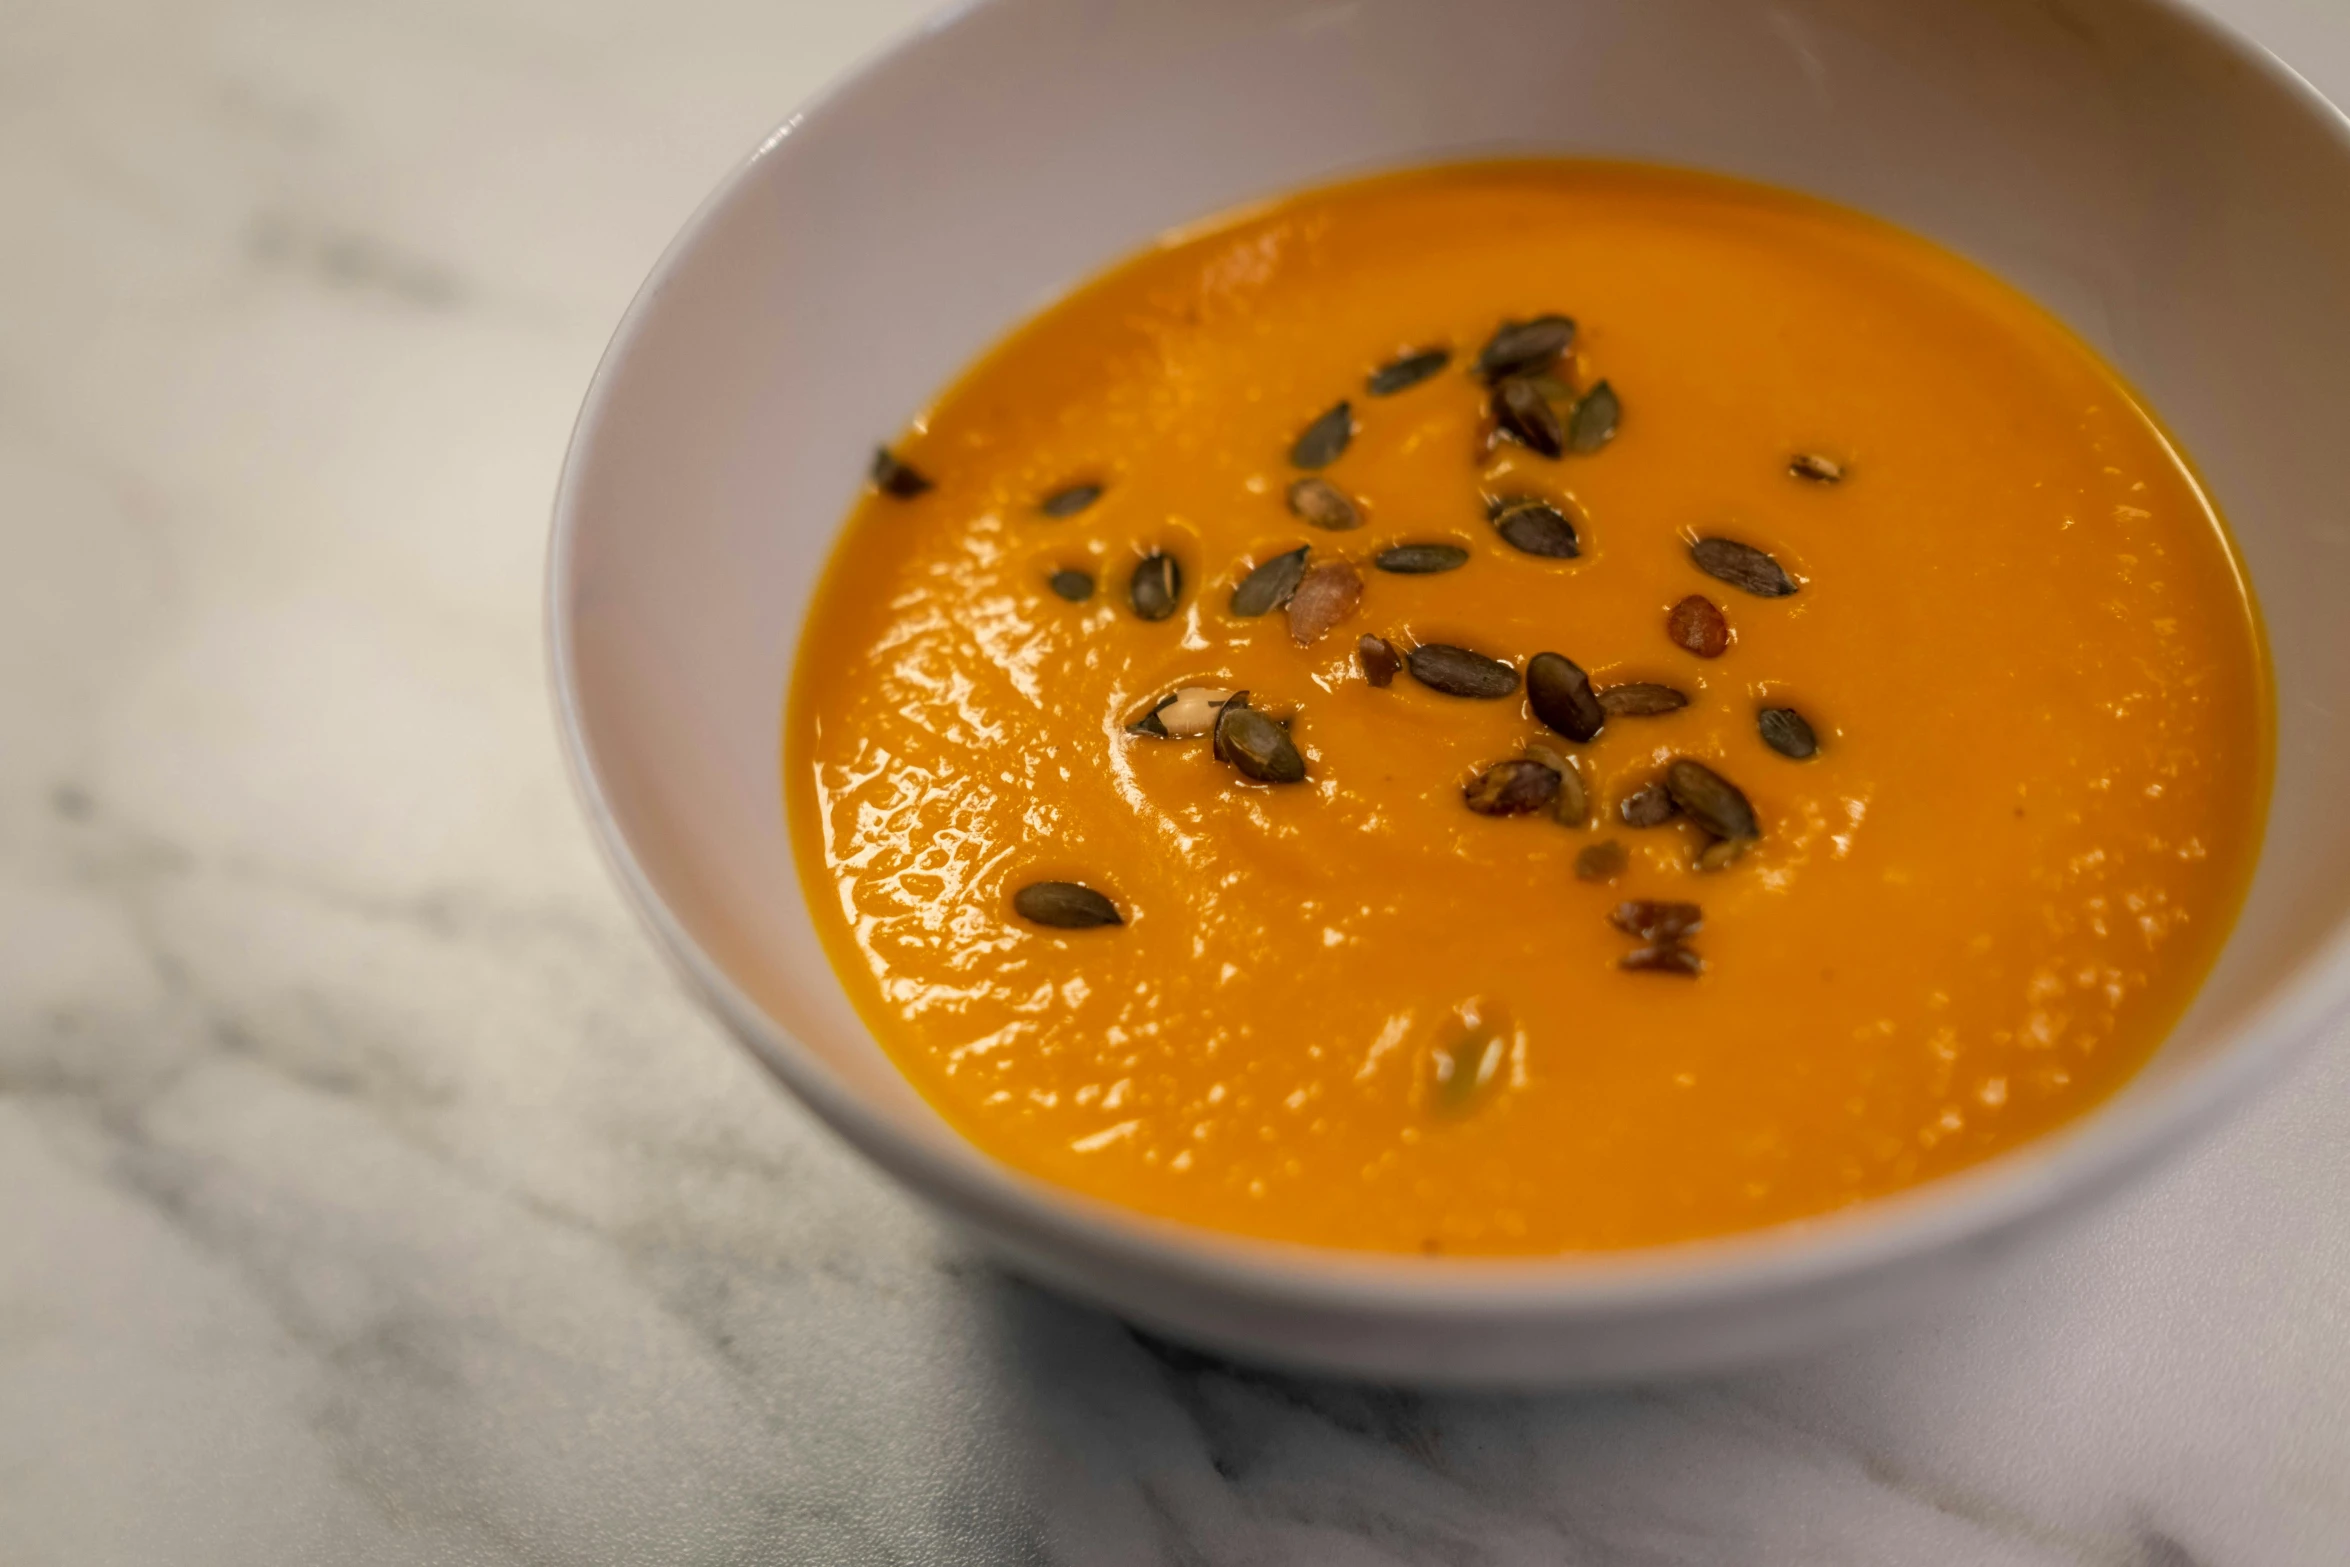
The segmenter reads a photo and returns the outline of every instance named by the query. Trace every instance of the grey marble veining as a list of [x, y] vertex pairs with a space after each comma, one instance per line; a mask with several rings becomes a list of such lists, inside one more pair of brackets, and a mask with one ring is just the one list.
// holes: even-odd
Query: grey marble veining
[[[552, 742], [540, 669], [537, 584], [547, 495], [580, 391], [625, 298], [687, 209], [782, 110], [921, 8], [914, 4], [18, 0], [0, 29], [0, 752], [0, 1553], [6, 1563], [1562, 1563], [1588, 1567], [2265, 1567], [2350, 1561], [2350, 1048], [2340, 1039], [2217, 1140], [1988, 1295], [1815, 1359], [1729, 1379], [1568, 1397], [1448, 1398], [1297, 1380], [1224, 1365], [1008, 1280], [843, 1151], [686, 1003], [620, 906], [578, 825]], [[2239, 0], [2230, 11], [2335, 91], [2350, 90], [2350, 20], [2321, 0]]]

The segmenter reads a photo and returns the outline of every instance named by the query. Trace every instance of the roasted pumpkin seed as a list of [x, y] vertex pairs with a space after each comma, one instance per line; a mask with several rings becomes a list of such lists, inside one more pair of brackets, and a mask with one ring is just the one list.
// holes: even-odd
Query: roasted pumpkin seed
[[1547, 558], [1570, 559], [1580, 555], [1576, 530], [1561, 509], [1540, 497], [1504, 496], [1490, 502], [1487, 515], [1504, 541], [1522, 552]]
[[1405, 354], [1380, 367], [1366, 381], [1366, 390], [1372, 396], [1389, 396], [1407, 389], [1441, 372], [1450, 363], [1450, 349], [1439, 346], [1426, 348]]
[[1475, 364], [1475, 373], [1490, 383], [1511, 375], [1536, 373], [1548, 369], [1573, 343], [1577, 323], [1562, 314], [1546, 314], [1527, 321], [1505, 321], [1483, 347]]
[[1820, 747], [1812, 726], [1792, 707], [1767, 707], [1758, 712], [1758, 729], [1765, 744], [1774, 751], [1791, 759], [1803, 760], [1813, 757]]
[[1825, 456], [1809, 453], [1798, 453], [1789, 460], [1789, 471], [1794, 476], [1817, 483], [1832, 484], [1839, 482], [1846, 474], [1843, 465]]
[[1017, 915], [1037, 925], [1060, 929], [1079, 929], [1123, 925], [1123, 917], [1108, 897], [1080, 883], [1054, 881], [1030, 883], [1016, 891], [1012, 904]]
[[1494, 763], [1463, 789], [1465, 803], [1473, 813], [1493, 816], [1534, 813], [1551, 805], [1559, 789], [1560, 773], [1532, 758]]
[[1080, 603], [1088, 601], [1095, 591], [1095, 580], [1091, 574], [1078, 569], [1063, 569], [1053, 573], [1048, 580], [1052, 591], [1069, 602]]
[[1600, 732], [1607, 717], [1593, 690], [1587, 674], [1572, 661], [1554, 652], [1541, 652], [1529, 660], [1526, 673], [1529, 704], [1536, 719], [1554, 731], [1576, 742], [1588, 742]]
[[1492, 412], [1501, 430], [1538, 454], [1555, 460], [1565, 451], [1566, 430], [1556, 409], [1529, 380], [1513, 376], [1496, 383], [1491, 400]]
[[1346, 531], [1362, 526], [1361, 511], [1347, 495], [1332, 483], [1315, 475], [1296, 479], [1287, 489], [1286, 500], [1291, 511], [1310, 525], [1330, 531]]
[[1716, 658], [1725, 652], [1729, 643], [1729, 625], [1721, 610], [1701, 595], [1689, 595], [1674, 605], [1668, 616], [1667, 634], [1675, 644], [1702, 658]]
[[1679, 807], [1670, 792], [1663, 784], [1651, 783], [1623, 798], [1618, 805], [1619, 816], [1625, 825], [1636, 828], [1648, 828], [1661, 825], [1679, 813]]
[[1275, 556], [1254, 567], [1232, 592], [1229, 608], [1233, 615], [1245, 618], [1257, 617], [1288, 603], [1305, 572], [1308, 547], [1300, 548]]
[[1703, 919], [1701, 907], [1693, 902], [1634, 900], [1620, 903], [1608, 914], [1609, 922], [1619, 930], [1646, 942], [1677, 942], [1702, 929]]
[[1320, 415], [1297, 437], [1290, 451], [1290, 459], [1294, 466], [1309, 469], [1319, 469], [1336, 460], [1346, 449], [1351, 440], [1353, 429], [1350, 404], [1342, 400]]
[[1626, 954], [1619, 962], [1621, 969], [1637, 972], [1651, 972], [1693, 977], [1703, 974], [1704, 960], [1693, 951], [1676, 943], [1667, 942], [1641, 946]]
[[1040, 502], [1039, 509], [1044, 515], [1056, 519], [1064, 519], [1082, 512], [1093, 504], [1103, 492], [1103, 486], [1097, 483], [1080, 483], [1055, 491]]
[[1431, 543], [1414, 543], [1390, 547], [1374, 557], [1373, 564], [1379, 570], [1396, 574], [1419, 575], [1447, 572], [1465, 565], [1470, 558], [1468, 550], [1455, 545]]
[[1620, 401], [1609, 382], [1603, 379], [1590, 388], [1575, 404], [1568, 422], [1567, 443], [1569, 448], [1580, 455], [1596, 452], [1614, 438], [1620, 418]]
[[1160, 621], [1173, 614], [1179, 602], [1182, 589], [1182, 571], [1174, 556], [1155, 551], [1137, 563], [1130, 578], [1130, 602], [1137, 617], [1146, 621]]
[[1770, 555], [1751, 546], [1726, 538], [1712, 537], [1699, 540], [1690, 549], [1691, 558], [1702, 572], [1758, 597], [1773, 598], [1791, 595], [1798, 591], [1798, 585]]
[[1564, 826], [1577, 827], [1584, 825], [1588, 816], [1588, 796], [1572, 758], [1539, 741], [1527, 742], [1524, 750], [1527, 758], [1550, 768], [1560, 775], [1559, 788], [1551, 803], [1550, 815]]
[[1719, 839], [1751, 839], [1759, 836], [1759, 824], [1749, 800], [1736, 786], [1705, 765], [1689, 758], [1677, 758], [1666, 768], [1665, 785], [1675, 803], [1701, 827]]
[[1634, 682], [1601, 689], [1596, 693], [1599, 704], [1610, 716], [1655, 716], [1680, 710], [1689, 704], [1689, 697], [1677, 689], [1658, 683]]
[[881, 492], [899, 499], [911, 499], [934, 488], [934, 482], [909, 464], [898, 458], [885, 446], [876, 448], [870, 470], [871, 480]]
[[1310, 647], [1329, 631], [1354, 613], [1362, 597], [1362, 578], [1354, 566], [1344, 562], [1323, 562], [1306, 570], [1287, 606], [1289, 633], [1298, 647]]
[[1707, 843], [1694, 858], [1694, 868], [1701, 872], [1715, 872], [1725, 868], [1736, 861], [1755, 840], [1747, 838], [1716, 838]]
[[1507, 697], [1517, 688], [1517, 673], [1510, 665], [1454, 645], [1425, 642], [1407, 654], [1407, 667], [1416, 681], [1434, 690], [1459, 697], [1489, 700]]
[[1366, 633], [1358, 638], [1357, 658], [1367, 683], [1376, 688], [1384, 688], [1390, 685], [1402, 666], [1402, 659], [1391, 643], [1373, 634]]
[[1620, 841], [1606, 839], [1586, 845], [1577, 855], [1573, 872], [1580, 881], [1601, 882], [1612, 880], [1626, 868], [1629, 856]]
[[1155, 738], [1172, 738], [1161, 717], [1162, 713], [1179, 699], [1181, 692], [1171, 692], [1157, 700], [1149, 710], [1126, 726], [1126, 732], [1131, 735]]
[[1286, 728], [1272, 718], [1248, 706], [1246, 692], [1240, 692], [1220, 706], [1214, 727], [1214, 754], [1251, 779], [1271, 784], [1295, 783], [1305, 778], [1305, 765]]

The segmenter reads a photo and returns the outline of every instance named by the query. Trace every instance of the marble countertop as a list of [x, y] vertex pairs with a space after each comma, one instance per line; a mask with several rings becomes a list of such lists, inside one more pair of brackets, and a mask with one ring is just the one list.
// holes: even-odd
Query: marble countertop
[[[1432, 1397], [1266, 1376], [1159, 1344], [997, 1273], [834, 1142], [687, 1002], [637, 930], [589, 847], [558, 763], [540, 669], [539, 576], [547, 498], [576, 404], [620, 308], [687, 210], [790, 104], [924, 8], [907, 0], [410, 0], [15, 0], [0, 38], [0, 531], [0, 1369], [0, 1559], [24, 1567], [102, 1563], [1578, 1564], [1582, 1567], [2259, 1567], [2350, 1562], [2350, 1045], [2342, 1036], [2221, 1136], [1991, 1294], [1812, 1360], [1721, 1380], [1568, 1397]], [[2350, 95], [2350, 17], [2336, 0], [2236, 0], [2229, 12], [2338, 96]]]

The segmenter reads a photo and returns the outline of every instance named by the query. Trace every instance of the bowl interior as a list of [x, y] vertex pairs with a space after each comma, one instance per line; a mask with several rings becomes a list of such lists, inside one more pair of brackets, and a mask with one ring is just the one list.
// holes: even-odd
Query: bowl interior
[[[703, 211], [638, 302], [598, 377], [564, 482], [553, 572], [556, 673], [590, 785], [645, 889], [764, 1021], [751, 1040], [807, 1090], [813, 1058], [837, 1095], [932, 1158], [996, 1180], [901, 1081], [843, 998], [804, 910], [780, 801], [779, 720], [803, 611], [871, 449], [980, 350], [1062, 289], [1174, 225], [1286, 188], [1389, 165], [1512, 150], [1646, 159], [1697, 166], [1805, 190], [1891, 219], [1976, 259], [2051, 307], [2135, 381], [2185, 444], [2231, 517], [2264, 607], [2278, 674], [2279, 761], [2267, 851], [2235, 937], [2198, 1003], [2146, 1073], [2090, 1123], [2194, 1086], [2222, 1055], [2282, 1038], [2341, 987], [2350, 877], [2350, 618], [2339, 605], [2349, 578], [2350, 152], [2331, 112], [2276, 67], [2159, 0], [1574, 0], [1227, 0], [1172, 6], [1115, 0], [995, 0], [900, 48], [787, 127]], [[2289, 985], [2299, 1014], [2247, 1029]]]

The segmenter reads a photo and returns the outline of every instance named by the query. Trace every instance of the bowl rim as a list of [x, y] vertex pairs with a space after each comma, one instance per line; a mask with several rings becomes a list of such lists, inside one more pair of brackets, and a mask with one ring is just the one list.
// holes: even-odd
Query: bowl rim
[[[1894, 1267], [1970, 1242], [1989, 1243], [2038, 1215], [2094, 1197], [2203, 1134], [2303, 1052], [2350, 1001], [2350, 920], [2278, 982], [2212, 1058], [2136, 1099], [2109, 1098], [2067, 1124], [1958, 1172], [1833, 1212], [1732, 1234], [1616, 1251], [1547, 1255], [1437, 1258], [1273, 1241], [1161, 1219], [1052, 1184], [999, 1163], [951, 1128], [929, 1142], [905, 1134], [737, 986], [686, 929], [649, 877], [613, 812], [586, 735], [575, 655], [574, 545], [589, 461], [609, 417], [613, 391], [669, 282], [796, 134], [913, 51], [987, 13], [1014, 9], [1025, 0], [960, 0], [895, 32], [825, 84], [735, 164], [671, 239], [631, 299], [596, 365], [567, 444], [554, 498], [542, 586], [549, 685], [565, 767], [600, 854], [675, 973], [775, 1077], [851, 1145], [925, 1198], [989, 1229], [1276, 1306], [1447, 1318], [1537, 1316], [1554, 1322], [1792, 1292]], [[2187, 0], [2112, 0], [2169, 19], [2298, 109], [2350, 155], [2350, 117], [2265, 46]]]

